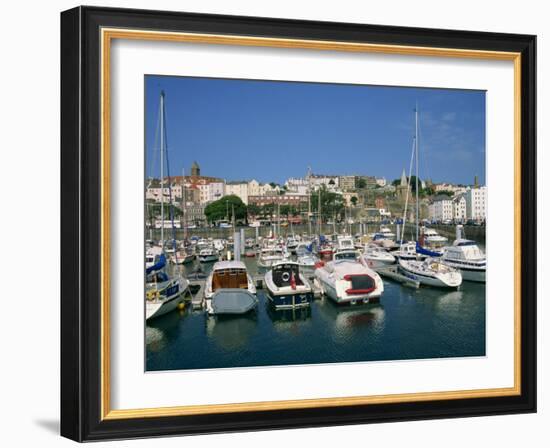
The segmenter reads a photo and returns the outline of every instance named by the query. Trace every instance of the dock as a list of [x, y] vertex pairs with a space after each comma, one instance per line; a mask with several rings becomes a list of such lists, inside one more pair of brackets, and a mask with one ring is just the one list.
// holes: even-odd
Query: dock
[[416, 280], [411, 279], [405, 276], [400, 273], [397, 265], [390, 265], [388, 266], [374, 269], [381, 276], [403, 284], [405, 286], [417, 289], [420, 287], [420, 282]]
[[188, 290], [193, 311], [194, 310], [203, 309], [205, 300], [204, 293], [206, 282], [205, 280], [193, 280], [189, 282], [189, 288]]

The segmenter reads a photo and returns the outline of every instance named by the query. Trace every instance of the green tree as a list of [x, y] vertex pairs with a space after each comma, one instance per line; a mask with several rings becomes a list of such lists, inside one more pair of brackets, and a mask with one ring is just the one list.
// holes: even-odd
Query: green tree
[[338, 215], [344, 211], [344, 201], [342, 195], [328, 191], [328, 189], [323, 185], [318, 191], [312, 194], [312, 210], [314, 213], [318, 212], [318, 203], [319, 193], [321, 196], [321, 215], [325, 217]]
[[246, 219], [247, 213], [247, 207], [238, 196], [234, 195], [223, 196], [222, 198], [207, 205], [204, 212], [208, 221], [212, 223], [224, 219], [232, 220], [232, 212], [234, 209], [235, 215], [235, 220], [242, 220]]
[[357, 205], [358, 199], [356, 196], [352, 196], [350, 200], [353, 206], [355, 207]]
[[356, 187], [357, 189], [361, 189], [366, 188], [366, 180], [364, 178], [360, 177], [356, 182]]

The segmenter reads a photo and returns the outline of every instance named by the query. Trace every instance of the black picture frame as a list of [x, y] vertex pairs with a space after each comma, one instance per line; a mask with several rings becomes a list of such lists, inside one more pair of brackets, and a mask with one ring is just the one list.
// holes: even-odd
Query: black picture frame
[[[79, 441], [291, 428], [536, 412], [536, 166], [536, 36], [526, 35], [323, 22], [91, 7], [78, 7], [61, 13], [61, 359], [61, 435]], [[521, 53], [521, 248], [521, 395], [513, 396], [279, 410], [106, 420], [101, 418], [101, 256], [100, 252], [101, 210], [100, 31], [101, 27], [172, 31], [345, 42], [359, 42], [411, 46], [516, 52]]]

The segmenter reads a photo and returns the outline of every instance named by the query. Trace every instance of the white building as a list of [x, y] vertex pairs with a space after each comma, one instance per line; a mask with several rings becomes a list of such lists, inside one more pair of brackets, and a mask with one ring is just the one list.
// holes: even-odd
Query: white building
[[466, 198], [464, 194], [461, 194], [453, 198], [453, 217], [455, 221], [464, 222], [467, 218], [467, 203]]
[[320, 188], [324, 184], [329, 191], [333, 191], [338, 190], [339, 186], [339, 176], [321, 175], [310, 175], [310, 179], [312, 190], [316, 190]]
[[205, 184], [199, 184], [198, 187], [200, 191], [200, 204], [207, 204], [217, 200], [224, 196], [225, 188], [224, 189], [225, 184], [222, 182], [212, 182]]
[[376, 178], [376, 184], [380, 186], [381, 187], [385, 187], [387, 184], [386, 178], [382, 177], [383, 178]]
[[431, 204], [429, 204], [429, 216], [430, 220], [435, 221], [444, 221], [453, 219], [453, 201], [450, 197], [443, 195], [439, 195], [441, 196], [436, 196]]
[[299, 194], [304, 195], [309, 193], [309, 183], [307, 178], [289, 178], [285, 183], [288, 192], [291, 192]]
[[244, 181], [240, 182], [241, 181], [235, 181], [231, 182], [226, 182], [224, 196], [232, 195], [236, 195], [242, 200], [244, 204], [248, 205], [248, 200], [249, 192], [248, 190], [249, 186], [248, 182]]
[[471, 219], [477, 221], [482, 221], [486, 219], [487, 190], [485, 186], [476, 188], [472, 188], [467, 191], [465, 195], [466, 201], [466, 211], [467, 219]]

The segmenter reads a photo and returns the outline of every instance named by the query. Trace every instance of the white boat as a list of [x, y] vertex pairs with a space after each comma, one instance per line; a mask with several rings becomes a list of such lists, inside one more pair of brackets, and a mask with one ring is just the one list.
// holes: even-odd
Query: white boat
[[426, 258], [426, 256], [421, 254], [417, 253], [416, 248], [416, 243], [411, 241], [401, 244], [397, 250], [390, 252], [396, 259], [403, 260], [422, 260]]
[[352, 304], [350, 305], [378, 303], [381, 296], [384, 290], [384, 285], [379, 275], [365, 264], [356, 260], [357, 254], [354, 250], [343, 250], [335, 253], [334, 260], [326, 263], [315, 270], [315, 276], [321, 288], [322, 292], [337, 304]]
[[[147, 259], [147, 255], [155, 255], [152, 265], [146, 266], [145, 304], [146, 320], [152, 319], [165, 314], [176, 309], [179, 305], [183, 303], [183, 293], [188, 289], [189, 283], [183, 276], [179, 275], [171, 277], [164, 271], [166, 263], [164, 233], [165, 226], [164, 211], [164, 195], [162, 195], [161, 204], [161, 247], [155, 250], [160, 253], [157, 260], [154, 250], [149, 250], [146, 254], [146, 265], [152, 261]], [[160, 139], [160, 175], [161, 189], [164, 189], [164, 157], [168, 157], [164, 136], [166, 136], [165, 111], [164, 103], [165, 97], [164, 90], [160, 95], [160, 111], [158, 128]], [[175, 254], [176, 242], [174, 238], [171, 245]], [[170, 221], [172, 230], [176, 227], [173, 218]]]
[[439, 249], [443, 247], [448, 242], [447, 238], [441, 235], [435, 230], [430, 228], [422, 227], [421, 230], [421, 237], [423, 240], [423, 246], [434, 249]]
[[159, 258], [162, 253], [162, 248], [158, 246], [154, 246], [152, 247], [151, 247], [146, 250], [145, 259], [145, 267], [148, 268], [152, 267], [155, 264], [159, 261]]
[[183, 294], [187, 289], [189, 285], [188, 280], [181, 276], [169, 277], [163, 270], [166, 261], [164, 255], [161, 255], [159, 262], [148, 269], [146, 280], [146, 321], [163, 315], [176, 309], [184, 300]]
[[206, 280], [205, 291], [206, 306], [208, 314], [243, 314], [257, 307], [256, 288], [252, 279], [248, 273], [244, 262], [232, 260], [234, 261], [223, 261], [215, 263], [210, 274]]
[[315, 270], [315, 267], [319, 260], [315, 255], [311, 254], [303, 254], [297, 256], [297, 262], [302, 272], [311, 273]]
[[362, 257], [368, 266], [374, 269], [382, 267], [396, 263], [396, 257], [380, 247], [376, 245], [366, 245], [363, 251]]
[[284, 260], [273, 263], [272, 267], [264, 276], [265, 285], [268, 292], [267, 297], [276, 309], [289, 309], [307, 307], [313, 299], [312, 287], [307, 279], [300, 271], [298, 263], [292, 261]]
[[424, 261], [414, 260], [409, 260], [399, 259], [399, 269], [402, 274], [412, 280], [417, 281], [424, 285], [447, 288], [458, 288], [462, 282], [462, 276], [459, 271], [444, 264], [438, 259], [432, 258], [428, 258]]
[[219, 260], [219, 253], [214, 247], [210, 246], [200, 250], [197, 257], [200, 263], [206, 263], [215, 262]]
[[376, 232], [379, 234], [383, 236], [387, 239], [394, 239], [396, 235], [392, 232], [391, 231], [388, 227], [381, 225], [380, 228], [379, 232]]
[[258, 266], [265, 268], [269, 268], [276, 262], [284, 260], [285, 258], [282, 248], [278, 247], [272, 247], [265, 247], [261, 249], [258, 261]]
[[225, 250], [226, 246], [226, 241], [222, 239], [214, 239], [212, 242], [214, 249], [221, 253], [222, 252]]
[[195, 254], [189, 251], [181, 250], [170, 256], [170, 263], [180, 265], [184, 264], [188, 264], [192, 262], [195, 258]]
[[355, 248], [355, 242], [353, 237], [352, 236], [344, 235], [339, 235], [337, 238], [336, 247], [336, 251], [350, 250], [354, 250]]
[[454, 241], [453, 246], [445, 247], [441, 258], [441, 262], [450, 267], [459, 270], [464, 280], [479, 282], [486, 282], [486, 256], [477, 245], [475, 241], [464, 239], [459, 239]]

